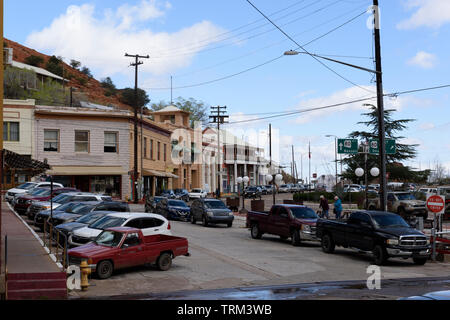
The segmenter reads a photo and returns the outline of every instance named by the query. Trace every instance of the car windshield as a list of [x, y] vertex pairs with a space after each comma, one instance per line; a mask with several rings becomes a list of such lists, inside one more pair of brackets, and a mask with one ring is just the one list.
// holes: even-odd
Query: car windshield
[[78, 214], [85, 214], [91, 211], [94, 206], [92, 205], [78, 205], [80, 206], [76, 206], [71, 209], [71, 213]]
[[98, 213], [94, 212], [83, 216], [77, 219], [76, 222], [82, 223], [85, 224], [91, 224], [101, 218], [105, 216], [105, 214], [103, 213]]
[[69, 211], [73, 206], [78, 205], [78, 203], [70, 202], [63, 204], [58, 207], [57, 210], [60, 211]]
[[401, 200], [416, 200], [416, 199], [413, 194], [406, 193], [404, 194], [397, 194], [398, 199]]
[[225, 209], [227, 208], [225, 204], [221, 201], [217, 200], [218, 201], [205, 201], [205, 206], [210, 209]]
[[121, 218], [115, 217], [106, 216], [89, 225], [90, 228], [97, 229], [101, 230], [113, 227], [118, 227], [122, 225], [126, 220], [125, 218]]
[[32, 183], [28, 182], [18, 186], [17, 188], [20, 189], [25, 189], [27, 190], [32, 188], [36, 186], [36, 183]]
[[290, 209], [294, 217], [300, 219], [317, 219], [318, 217], [316, 213], [311, 208], [295, 207], [291, 207]]
[[58, 195], [53, 198], [53, 202], [59, 203], [63, 203], [67, 202], [65, 200], [71, 196], [67, 194], [61, 194], [59, 195]]
[[158, 197], [160, 198], [156, 197], [154, 199], [155, 204], [156, 203], [160, 202], [163, 198], [164, 197]]
[[50, 196], [50, 191], [49, 189], [37, 188], [39, 189], [34, 189], [31, 193], [32, 196], [41, 196], [43, 197]]
[[200, 193], [203, 191], [200, 189], [193, 189], [192, 192], [195, 193]]
[[183, 201], [169, 200], [168, 203], [169, 206], [186, 207], [187, 207], [186, 203]]
[[109, 231], [103, 231], [94, 241], [96, 244], [111, 247], [115, 247], [119, 245], [122, 239], [123, 235], [123, 234], [119, 232]]
[[374, 215], [372, 216], [374, 223], [377, 228], [381, 228], [400, 227], [410, 227], [405, 221], [403, 218], [398, 215], [394, 214], [385, 214], [381, 215]]

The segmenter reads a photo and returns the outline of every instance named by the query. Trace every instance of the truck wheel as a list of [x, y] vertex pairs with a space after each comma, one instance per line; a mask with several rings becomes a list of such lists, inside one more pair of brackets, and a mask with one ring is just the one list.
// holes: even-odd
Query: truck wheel
[[299, 231], [300, 230], [293, 230], [291, 234], [291, 244], [294, 246], [299, 246], [301, 243], [301, 237]]
[[414, 264], [419, 265], [423, 265], [427, 262], [427, 258], [413, 258]]
[[258, 224], [254, 224], [251, 229], [251, 235], [253, 239], [261, 239], [262, 235], [262, 233], [260, 232]]
[[208, 226], [208, 222], [206, 217], [205, 216], [204, 214], [202, 217], [202, 222], [204, 227], [207, 227]]
[[233, 224], [234, 223], [230, 222], [228, 224], [227, 222], [227, 227], [230, 228], [231, 228]]
[[190, 220], [192, 224], [196, 224], [196, 219], [195, 219], [193, 214], [191, 214], [191, 216]]
[[384, 247], [380, 246], [381, 245], [376, 245], [373, 251], [374, 257], [374, 263], [377, 265], [384, 265], [387, 260], [387, 253]]
[[113, 266], [113, 264], [109, 261], [108, 260], [104, 260], [97, 264], [96, 271], [97, 276], [101, 279], [105, 279], [109, 278], [112, 274], [114, 269]]
[[161, 254], [157, 261], [157, 265], [158, 269], [162, 271], [166, 271], [169, 270], [172, 264], [172, 258], [171, 254], [166, 252], [166, 253]]
[[333, 239], [330, 235], [326, 234], [322, 237], [321, 242], [321, 244], [323, 252], [328, 253], [333, 253], [335, 249], [335, 243]]

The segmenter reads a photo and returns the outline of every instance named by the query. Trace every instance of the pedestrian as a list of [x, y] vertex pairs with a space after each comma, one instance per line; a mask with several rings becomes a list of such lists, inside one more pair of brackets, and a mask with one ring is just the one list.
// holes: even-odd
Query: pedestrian
[[336, 216], [336, 218], [338, 221], [341, 217], [342, 209], [342, 203], [338, 196], [335, 196], [334, 201], [335, 199], [334, 206], [334, 212]]
[[322, 210], [322, 214], [321, 216], [323, 219], [325, 216], [327, 220], [329, 217], [328, 210], [329, 212], [329, 205], [327, 200], [322, 194], [320, 197], [320, 203], [319, 208], [323, 209]]

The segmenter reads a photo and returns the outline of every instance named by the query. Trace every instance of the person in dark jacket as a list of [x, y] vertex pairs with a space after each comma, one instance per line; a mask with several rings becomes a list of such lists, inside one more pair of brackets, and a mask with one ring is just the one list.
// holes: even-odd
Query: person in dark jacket
[[329, 209], [329, 205], [327, 200], [322, 194], [320, 197], [320, 203], [319, 208], [323, 209], [322, 210], [322, 214], [321, 217], [324, 218], [324, 216], [327, 220], [329, 217], [329, 213], [328, 215]]

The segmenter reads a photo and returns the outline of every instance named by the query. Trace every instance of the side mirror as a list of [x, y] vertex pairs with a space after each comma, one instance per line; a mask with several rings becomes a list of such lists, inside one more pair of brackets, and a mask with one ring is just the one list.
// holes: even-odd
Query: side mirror
[[125, 249], [129, 247], [129, 245], [127, 244], [123, 244], [122, 247], [122, 249]]

